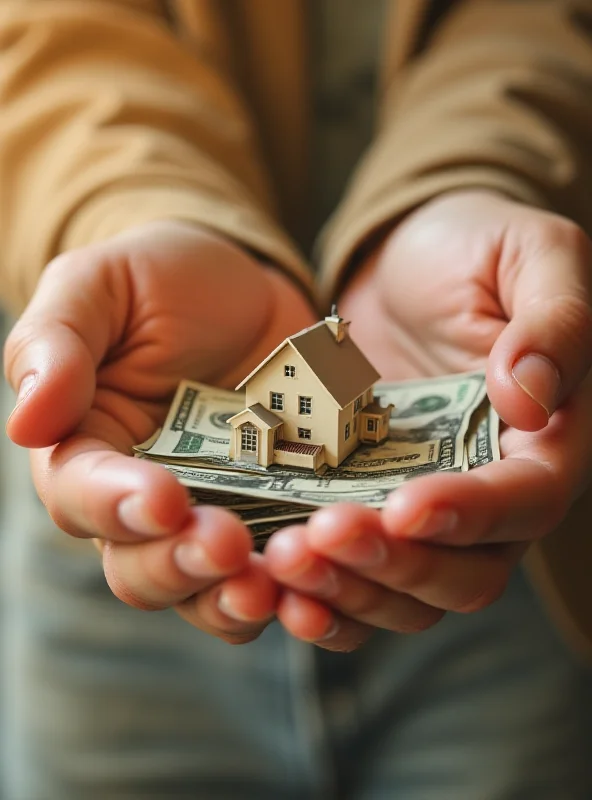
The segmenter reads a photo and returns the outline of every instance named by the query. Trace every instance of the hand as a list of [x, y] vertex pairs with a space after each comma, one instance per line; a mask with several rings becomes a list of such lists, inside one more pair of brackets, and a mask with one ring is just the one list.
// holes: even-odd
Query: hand
[[70, 535], [102, 539], [105, 576], [114, 593], [126, 603], [151, 610], [173, 606], [193, 625], [233, 642], [255, 639], [275, 611], [276, 588], [261, 566], [261, 557], [253, 554], [250, 533], [232, 514], [213, 508], [190, 509], [184, 488], [160, 466], [129, 457], [132, 445], [146, 439], [162, 423], [178, 381], [187, 377], [232, 388], [284, 338], [315, 320], [301, 292], [277, 271], [264, 267], [231, 243], [187, 223], [163, 222], [144, 226], [106, 242], [60, 256], [46, 268], [35, 295], [8, 338], [5, 350], [5, 374], [20, 397], [7, 425], [8, 435], [18, 444], [33, 449], [31, 457], [35, 487], [55, 522]]
[[570, 221], [482, 191], [446, 195], [419, 209], [398, 226], [352, 280], [340, 302], [340, 315], [352, 320], [351, 334], [387, 380], [436, 375], [487, 367], [489, 397], [507, 426], [500, 435], [503, 460], [464, 474], [437, 474], [412, 481], [394, 493], [382, 513], [341, 505], [316, 513], [306, 528], [293, 528], [277, 533], [265, 552], [269, 572], [289, 588], [280, 601], [278, 616], [293, 634], [331, 649], [353, 649], [377, 627], [398, 631], [421, 630], [435, 623], [446, 610], [466, 612], [483, 608], [500, 595], [515, 564], [530, 543], [554, 529], [589, 483], [592, 465], [592, 381], [589, 372], [592, 359], [591, 270], [590, 242]]

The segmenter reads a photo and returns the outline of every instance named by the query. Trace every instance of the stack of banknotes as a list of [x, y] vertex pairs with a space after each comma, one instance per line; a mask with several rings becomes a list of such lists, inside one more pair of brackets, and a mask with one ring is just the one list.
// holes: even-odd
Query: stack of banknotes
[[180, 384], [163, 426], [147, 441], [135, 448], [137, 457], [159, 462], [188, 488], [192, 503], [222, 506], [236, 513], [250, 529], [259, 549], [273, 532], [286, 525], [305, 521], [315, 509], [338, 502], [351, 501], [378, 508], [383, 506], [388, 495], [410, 479], [439, 471], [466, 471], [499, 459], [499, 419], [487, 398], [484, 372], [474, 372], [436, 378], [376, 384], [375, 397], [382, 405], [393, 404], [388, 439], [379, 445], [362, 445], [337, 468], [326, 467], [321, 474], [280, 466], [238, 465], [229, 459], [230, 430], [228, 419], [244, 408], [244, 395], [189, 381]]

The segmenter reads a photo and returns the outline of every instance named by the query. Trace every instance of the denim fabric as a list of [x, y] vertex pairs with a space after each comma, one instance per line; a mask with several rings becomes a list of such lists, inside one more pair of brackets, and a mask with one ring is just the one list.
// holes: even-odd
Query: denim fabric
[[559, 642], [521, 573], [517, 573], [503, 599], [482, 614], [448, 616], [430, 632], [405, 637], [381, 632], [355, 655], [330, 654], [287, 638], [275, 624], [256, 643], [235, 648], [197, 632], [170, 612], [145, 613], [123, 606], [106, 588], [96, 553], [85, 543], [75, 541], [53, 528], [17, 465], [11, 472], [12, 498], [20, 497], [7, 521], [3, 586], [6, 604], [3, 656], [5, 770], [3, 799], [22, 800], [333, 800], [581, 800], [592, 797], [592, 677]]

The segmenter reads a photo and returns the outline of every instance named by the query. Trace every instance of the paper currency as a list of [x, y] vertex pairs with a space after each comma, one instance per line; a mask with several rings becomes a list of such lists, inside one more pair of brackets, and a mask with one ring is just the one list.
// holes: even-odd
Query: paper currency
[[499, 419], [487, 400], [484, 373], [474, 372], [431, 379], [377, 384], [374, 395], [384, 404], [393, 403], [389, 435], [385, 442], [376, 446], [362, 445], [337, 468], [328, 468], [321, 474], [279, 466], [264, 468], [251, 464], [238, 464], [229, 460], [230, 428], [227, 420], [244, 407], [244, 396], [186, 380], [180, 384], [162, 429], [136, 448], [137, 456], [160, 462], [188, 488], [193, 502], [221, 505], [237, 514], [250, 528], [257, 541], [263, 540], [282, 525], [304, 521], [317, 508], [344, 501], [352, 501], [379, 508], [383, 506], [389, 493], [414, 477], [438, 471], [456, 471], [472, 469], [499, 458]]
[[[352, 476], [408, 471], [424, 466], [435, 470], [462, 467], [464, 442], [472, 413], [485, 398], [485, 378], [483, 373], [470, 373], [423, 381], [377, 384], [376, 400], [394, 404], [389, 438], [379, 446], [360, 446], [335, 472]], [[223, 468], [235, 472], [243, 470], [268, 474], [270, 470], [251, 463], [242, 465], [229, 461], [230, 430], [228, 419], [244, 407], [244, 395], [217, 389], [195, 382], [184, 381], [179, 386], [165, 422], [159, 434], [136, 448], [150, 458], [178, 465]]]

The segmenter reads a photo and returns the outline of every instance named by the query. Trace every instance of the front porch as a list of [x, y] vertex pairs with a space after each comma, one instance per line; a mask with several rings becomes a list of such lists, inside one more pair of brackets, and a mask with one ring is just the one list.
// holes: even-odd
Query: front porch
[[273, 463], [279, 465], [290, 466], [318, 471], [325, 462], [324, 455], [324, 446], [310, 443], [287, 441], [289, 440], [279, 440], [274, 444], [273, 457]]

